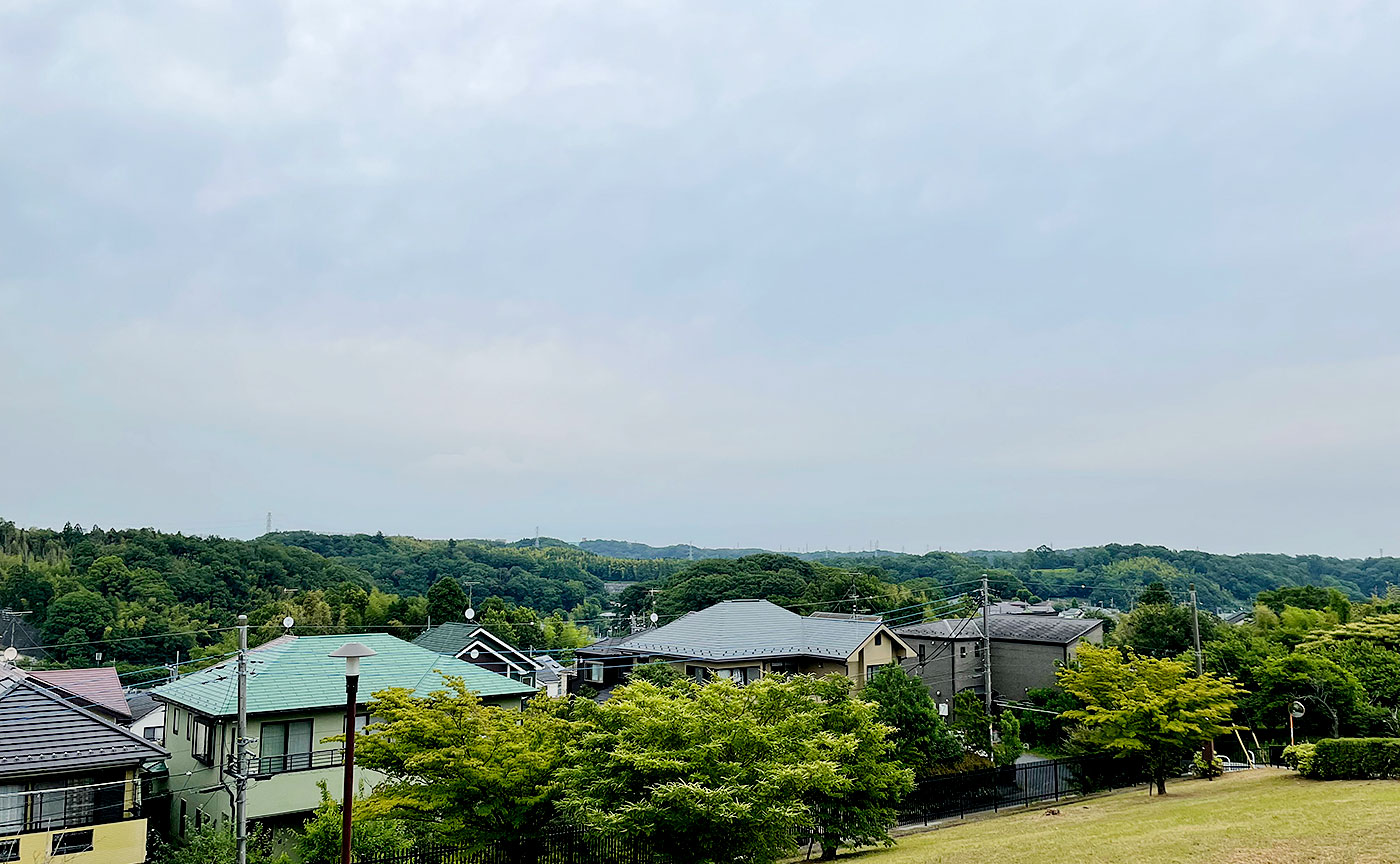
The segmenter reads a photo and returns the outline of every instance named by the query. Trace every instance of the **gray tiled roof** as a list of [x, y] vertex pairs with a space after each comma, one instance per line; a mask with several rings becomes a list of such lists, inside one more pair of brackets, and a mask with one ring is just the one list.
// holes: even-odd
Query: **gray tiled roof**
[[[1104, 623], [1098, 619], [1067, 619], [1049, 616], [1018, 614], [1000, 615], [994, 614], [987, 617], [991, 639], [998, 640], [1068, 644], [1088, 635]], [[966, 619], [948, 619], [926, 622], [896, 629], [896, 634], [916, 637], [947, 639], [965, 625], [960, 638], [981, 638], [980, 618]]]
[[168, 751], [62, 698], [46, 688], [16, 677], [7, 677], [0, 685], [0, 776], [31, 774], [41, 770], [45, 773], [138, 764], [144, 761], [168, 757]]
[[844, 660], [856, 651], [883, 624], [878, 621], [803, 617], [765, 600], [731, 600], [689, 613], [668, 624], [628, 638], [615, 647], [621, 653], [649, 653], [710, 660], [725, 660], [787, 656], [813, 656]]
[[973, 640], [982, 638], [981, 629], [976, 620], [956, 619], [943, 619], [922, 622], [918, 624], [894, 628], [897, 635], [904, 636], [943, 639]]

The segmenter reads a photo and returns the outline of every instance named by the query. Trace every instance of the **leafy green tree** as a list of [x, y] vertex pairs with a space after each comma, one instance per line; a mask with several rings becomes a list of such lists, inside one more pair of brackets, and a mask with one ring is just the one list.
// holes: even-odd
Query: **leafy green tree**
[[4, 579], [0, 581], [0, 603], [7, 609], [29, 611], [37, 618], [42, 619], [48, 604], [53, 596], [53, 586], [38, 569], [22, 561], [7, 572]]
[[686, 679], [664, 688], [642, 681], [621, 686], [602, 704], [577, 701], [577, 734], [570, 739], [565, 768], [560, 771], [561, 809], [575, 821], [602, 831], [643, 838], [675, 864], [736, 861], [773, 862], [795, 852], [800, 830], [806, 830], [828, 850], [845, 843], [877, 841], [894, 821], [894, 804], [911, 786], [910, 772], [886, 757], [885, 728], [874, 721], [872, 707], [851, 695], [847, 679], [769, 676], [742, 688], [726, 680], [702, 685]]
[[860, 693], [861, 698], [875, 705], [875, 720], [893, 729], [890, 740], [894, 757], [913, 770], [916, 778], [923, 779], [935, 774], [934, 766], [954, 763], [962, 756], [962, 748], [938, 712], [938, 706], [925, 686], [897, 665], [891, 664], [878, 672]]
[[629, 676], [630, 680], [649, 682], [659, 687], [666, 687], [684, 678], [684, 674], [673, 665], [664, 661], [654, 660], [640, 664], [633, 668]]
[[1257, 673], [1258, 689], [1252, 701], [1256, 722], [1266, 726], [1277, 725], [1285, 717], [1292, 701], [1301, 701], [1312, 715], [1303, 717], [1304, 726], [1323, 729], [1333, 737], [1340, 737], [1342, 724], [1354, 725], [1362, 711], [1363, 690], [1355, 675], [1332, 660], [1315, 653], [1297, 652], [1271, 659]]
[[[192, 832], [182, 841], [167, 841], [157, 838], [149, 845], [148, 860], [152, 864], [236, 864], [236, 845], [232, 831], [226, 827], [221, 828], [210, 825]], [[275, 844], [269, 830], [263, 827], [250, 825], [248, 852], [248, 864], [293, 864], [288, 856], [275, 850]]]
[[[1155, 657], [1172, 657], [1194, 649], [1193, 632], [1193, 611], [1188, 607], [1169, 604], [1141, 605], [1131, 613], [1115, 631], [1114, 642], [1138, 654]], [[1220, 625], [1216, 617], [1204, 611], [1198, 615], [1202, 642], [1207, 642], [1214, 638]]]
[[998, 741], [993, 745], [994, 763], [999, 766], [1012, 765], [1024, 753], [1025, 749], [1021, 737], [1021, 724], [1017, 717], [1009, 710], [1004, 710], [997, 719]]
[[990, 763], [994, 756], [991, 739], [991, 722], [984, 703], [984, 699], [969, 688], [954, 695], [952, 731], [966, 752], [985, 758]]
[[823, 860], [834, 860], [841, 846], [892, 845], [888, 832], [897, 821], [897, 805], [913, 788], [913, 772], [890, 758], [889, 727], [878, 720], [876, 709], [853, 695], [853, 682], [841, 675], [817, 679], [803, 675], [784, 684], [809, 698], [815, 726], [810, 738], [812, 757], [837, 766], [839, 783], [814, 785], [805, 798], [811, 814], [810, 830], [802, 839], [819, 842]]
[[1163, 581], [1153, 581], [1145, 587], [1137, 599], [1137, 605], [1142, 606], [1152, 606], [1175, 605], [1174, 600]]
[[1025, 743], [1042, 752], [1055, 753], [1062, 752], [1068, 743], [1066, 722], [1061, 715], [1065, 712], [1083, 707], [1079, 701], [1058, 686], [1044, 688], [1034, 688], [1027, 691], [1025, 702], [1032, 706], [1056, 713], [1026, 712], [1020, 716], [1021, 735]]
[[1237, 689], [1230, 681], [1207, 673], [1196, 677], [1192, 668], [1180, 661], [1147, 657], [1082, 643], [1076, 664], [1061, 668], [1057, 674], [1059, 686], [1085, 704], [1083, 708], [1067, 712], [1065, 718], [1080, 721], [1079, 740], [1107, 752], [1143, 758], [1160, 794], [1165, 794], [1165, 779], [1200, 745], [1230, 730]]
[[114, 597], [125, 596], [131, 580], [131, 574], [121, 557], [108, 555], [98, 558], [87, 569], [86, 582], [95, 591], [106, 597]]
[[68, 659], [77, 659], [90, 656], [98, 648], [90, 644], [72, 644], [77, 643], [90, 643], [102, 639], [106, 629], [113, 624], [113, 610], [111, 604], [100, 595], [87, 589], [81, 589], [63, 595], [52, 602], [45, 619], [44, 632], [46, 640], [51, 644], [62, 643], [57, 653]]
[[447, 689], [420, 696], [400, 687], [374, 693], [367, 708], [375, 720], [357, 742], [356, 763], [387, 775], [365, 801], [364, 817], [398, 819], [430, 829], [436, 838], [477, 848], [493, 840], [513, 838], [548, 822], [553, 812], [554, 783], [567, 722], [533, 703], [520, 713], [482, 704], [459, 678], [447, 677]]
[[[331, 797], [325, 781], [318, 781], [321, 797], [320, 804], [306, 822], [295, 842], [302, 864], [341, 864], [343, 825], [343, 811], [340, 803]], [[386, 819], [368, 819], [361, 817], [363, 798], [357, 797], [351, 836], [352, 856], [358, 860], [367, 860], [373, 856], [401, 854], [409, 851], [413, 845], [410, 826], [398, 820]]]
[[469, 604], [468, 596], [454, 577], [442, 577], [432, 584], [427, 593], [428, 606], [427, 611], [430, 620], [435, 624], [464, 620], [463, 615]]

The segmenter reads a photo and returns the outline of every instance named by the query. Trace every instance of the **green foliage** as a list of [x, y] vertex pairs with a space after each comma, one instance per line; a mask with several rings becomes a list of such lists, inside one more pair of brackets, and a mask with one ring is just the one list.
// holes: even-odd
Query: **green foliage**
[[952, 731], [966, 752], [986, 759], [989, 763], [995, 758], [991, 740], [990, 719], [985, 707], [984, 699], [970, 689], [961, 691], [954, 696], [952, 712]]
[[1338, 623], [1347, 623], [1351, 618], [1351, 604], [1345, 594], [1336, 588], [1325, 588], [1313, 585], [1302, 586], [1287, 586], [1272, 590], [1261, 591], [1257, 596], [1257, 604], [1267, 607], [1276, 614], [1282, 614], [1286, 607], [1324, 611], [1330, 611]]
[[1078, 662], [1058, 671], [1059, 686], [1085, 704], [1083, 708], [1066, 712], [1066, 719], [1080, 721], [1079, 740], [1110, 753], [1143, 758], [1159, 789], [1165, 794], [1165, 780], [1197, 746], [1230, 730], [1237, 689], [1230, 681], [1210, 674], [1195, 676], [1187, 664], [1173, 660], [1145, 657], [1085, 643], [1079, 647]]
[[1285, 765], [1296, 770], [1301, 774], [1308, 777], [1312, 776], [1312, 762], [1316, 749], [1316, 745], [1312, 743], [1291, 744], [1283, 749], [1282, 760]]
[[684, 677], [683, 673], [672, 664], [661, 660], [653, 660], [641, 664], [633, 668], [629, 676], [630, 680], [639, 681], [647, 681], [659, 687], [664, 687], [675, 683]]
[[809, 829], [827, 850], [841, 844], [881, 842], [895, 818], [894, 804], [913, 786], [909, 771], [888, 758], [887, 729], [875, 722], [873, 707], [851, 695], [850, 680], [835, 676], [824, 678], [769, 676], [742, 688], [724, 680], [701, 685], [686, 679], [663, 689], [643, 680], [619, 688], [602, 704], [574, 702], [576, 734], [570, 738], [565, 768], [559, 772], [562, 810], [574, 821], [604, 832], [640, 837], [675, 862], [775, 861], [795, 852], [800, 829]]
[[1197, 779], [1213, 780], [1224, 775], [1224, 768], [1217, 758], [1207, 759], [1203, 753], [1197, 752], [1192, 758], [1192, 774]]
[[60, 596], [52, 602], [47, 611], [44, 626], [44, 633], [47, 643], [60, 645], [52, 652], [64, 660], [81, 660], [92, 656], [94, 652], [102, 650], [100, 645], [86, 644], [102, 639], [107, 629], [114, 621], [112, 605], [100, 595], [88, 589], [79, 589]]
[[645, 587], [660, 587], [655, 603], [658, 614], [667, 619], [726, 600], [739, 599], [766, 599], [779, 605], [803, 607], [804, 612], [817, 608], [835, 609], [849, 602], [861, 611], [881, 612], [914, 606], [925, 598], [902, 587], [885, 582], [881, 569], [863, 566], [838, 568], [773, 553], [763, 553], [734, 559], [698, 561], [688, 565], [657, 585], [632, 586], [619, 597], [625, 609], [638, 616], [651, 612]]
[[1031, 706], [1054, 712], [1055, 714], [1027, 711], [1020, 714], [1021, 736], [1025, 743], [1035, 750], [1045, 753], [1059, 753], [1065, 750], [1069, 742], [1066, 722], [1059, 714], [1084, 707], [1081, 702], [1058, 686], [1032, 689], [1027, 692], [1025, 702]]
[[[1194, 649], [1193, 634], [1193, 611], [1188, 607], [1168, 603], [1142, 605], [1132, 612], [1115, 631], [1113, 642], [1137, 654], [1154, 657], [1173, 657]], [[1199, 624], [1202, 642], [1207, 642], [1214, 638], [1220, 626], [1216, 617], [1205, 611], [1199, 613]]]
[[1337, 737], [1343, 724], [1353, 722], [1360, 712], [1363, 691], [1354, 673], [1320, 654], [1299, 652], [1270, 659], [1257, 673], [1257, 689], [1248, 702], [1257, 723], [1267, 724], [1271, 718], [1287, 718], [1290, 703], [1296, 700], [1303, 703], [1308, 713], [1297, 723], [1303, 730], [1315, 730]]
[[437, 839], [477, 847], [494, 840], [511, 838], [548, 822], [553, 813], [554, 782], [568, 723], [549, 708], [549, 701], [541, 696], [520, 713], [483, 705], [460, 679], [447, 677], [447, 689], [419, 697], [400, 687], [374, 693], [367, 708], [375, 720], [357, 740], [356, 763], [387, 775], [365, 801], [364, 817], [395, 819], [422, 826]]
[[[1138, 595], [1137, 602], [1138, 606], [1171, 605], [1175, 605], [1174, 601], [1164, 582], [1160, 581], [1153, 581]], [[1122, 565], [1112, 565], [1116, 568], [1122, 569]], [[1152, 559], [1136, 559], [1140, 560], [1154, 560]], [[1130, 562], [1122, 562], [1126, 564]]]
[[440, 623], [462, 621], [469, 602], [468, 595], [454, 577], [441, 577], [427, 591], [427, 613], [430, 621]]
[[937, 705], [926, 686], [897, 665], [891, 664], [878, 672], [861, 692], [861, 698], [874, 704], [876, 721], [891, 728], [890, 741], [894, 757], [913, 770], [916, 778], [924, 779], [938, 773], [938, 768], [957, 761], [962, 757], [962, 748], [939, 714]]
[[1291, 748], [1294, 752], [1293, 760], [1302, 776], [1319, 780], [1346, 780], [1400, 778], [1400, 738], [1332, 738], [1321, 740], [1310, 746], [1311, 750], [1305, 753], [1297, 747]]
[[993, 763], [998, 766], [1011, 765], [1026, 751], [1021, 738], [1021, 724], [1018, 719], [1009, 709], [1001, 713], [997, 720], [998, 740], [993, 746]]
[[[148, 845], [148, 861], [152, 864], [235, 864], [236, 856], [235, 838], [230, 830], [209, 825], [192, 832], [181, 841], [167, 841], [153, 834]], [[275, 852], [271, 832], [264, 828], [249, 826], [248, 864], [293, 864], [287, 855]]]
[[[332, 798], [324, 781], [318, 781], [321, 797], [320, 804], [304, 825], [296, 844], [302, 864], [341, 864], [343, 813], [340, 803]], [[395, 820], [361, 818], [363, 798], [357, 797], [351, 836], [352, 856], [355, 860], [365, 860], [375, 856], [407, 852], [413, 847], [413, 841], [406, 824]]]

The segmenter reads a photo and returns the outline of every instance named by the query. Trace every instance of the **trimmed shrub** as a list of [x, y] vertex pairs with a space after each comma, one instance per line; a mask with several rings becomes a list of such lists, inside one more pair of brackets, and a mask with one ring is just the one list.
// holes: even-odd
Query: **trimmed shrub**
[[1288, 767], [1299, 771], [1304, 777], [1312, 777], [1312, 764], [1315, 748], [1315, 744], [1305, 743], [1301, 744], [1290, 745], [1283, 750], [1282, 761]]
[[[1302, 776], [1320, 780], [1389, 778], [1400, 778], [1400, 738], [1346, 738], [1342, 739], [1324, 739], [1313, 745], [1301, 745], [1285, 749], [1285, 760], [1290, 759], [1289, 751], [1294, 751], [1293, 758]], [[1312, 747], [1311, 753], [1301, 748]]]

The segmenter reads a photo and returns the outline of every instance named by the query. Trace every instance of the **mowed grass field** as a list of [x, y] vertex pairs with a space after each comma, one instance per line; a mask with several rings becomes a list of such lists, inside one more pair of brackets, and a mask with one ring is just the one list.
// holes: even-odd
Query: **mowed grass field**
[[[1132, 791], [1080, 802], [1051, 803], [1014, 815], [952, 824], [933, 832], [903, 835], [895, 848], [851, 854], [849, 860], [863, 864], [967, 864], [986, 861], [1001, 864], [1214, 864], [1303, 864], [1307, 862], [1345, 862], [1351, 864], [1400, 861], [1400, 781], [1311, 782], [1281, 769], [1260, 769], [1228, 775], [1215, 781], [1180, 781], [1168, 784], [1168, 796], [1148, 798], [1146, 791]], [[1058, 808], [1060, 815], [1044, 815], [1049, 808]]]

